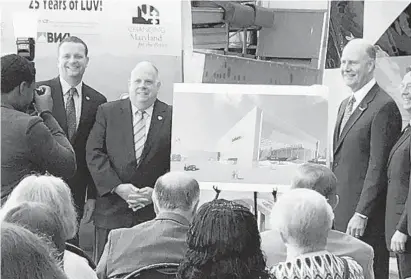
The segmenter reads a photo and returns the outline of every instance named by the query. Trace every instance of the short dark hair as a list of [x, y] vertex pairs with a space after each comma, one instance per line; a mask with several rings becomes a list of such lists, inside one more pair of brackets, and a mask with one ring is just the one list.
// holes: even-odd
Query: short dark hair
[[83, 45], [85, 49], [85, 55], [87, 58], [88, 54], [88, 48], [85, 42], [81, 39], [75, 36], [71, 36], [67, 37], [61, 41], [58, 47], [58, 50], [60, 50], [60, 47], [65, 43], [79, 43]]
[[32, 84], [35, 80], [36, 71], [33, 63], [27, 59], [23, 57], [16, 54], [10, 54], [1, 57], [1, 93], [4, 94], [8, 93], [18, 86], [23, 82], [27, 82], [28, 84]]
[[198, 182], [194, 178], [189, 178], [177, 172], [170, 172], [158, 178], [154, 187], [154, 191], [156, 198], [158, 202], [158, 206], [162, 209], [170, 210], [174, 210], [178, 209], [186, 211], [192, 209], [194, 205], [199, 199], [200, 190]]

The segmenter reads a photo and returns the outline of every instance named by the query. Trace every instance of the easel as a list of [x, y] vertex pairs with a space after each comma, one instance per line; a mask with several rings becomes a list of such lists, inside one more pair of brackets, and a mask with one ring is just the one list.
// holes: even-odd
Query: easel
[[[254, 205], [254, 214], [257, 219], [258, 217], [258, 202], [257, 204], [258, 193], [259, 192], [255, 191], [253, 193], [254, 199], [253, 197]], [[220, 194], [222, 190], [220, 190], [217, 186], [213, 185], [213, 189], [216, 193], [215, 198], [213, 199], [218, 199]], [[275, 204], [277, 200], [278, 189], [277, 191], [277, 189], [273, 189], [272, 192], [272, 194], [273, 198]]]

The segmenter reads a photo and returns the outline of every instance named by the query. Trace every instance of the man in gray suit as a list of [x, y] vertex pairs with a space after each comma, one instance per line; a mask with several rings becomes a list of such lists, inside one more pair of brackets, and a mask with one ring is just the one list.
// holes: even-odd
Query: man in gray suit
[[183, 258], [187, 249], [186, 236], [189, 228], [189, 224], [196, 211], [199, 201], [199, 195], [200, 189], [197, 181], [184, 173], [176, 172], [171, 172], [162, 176], [156, 181], [152, 197], [156, 218], [153, 220], [142, 223], [131, 228], [117, 229], [111, 231], [106, 245], [103, 254], [97, 267], [97, 274], [100, 279], [116, 277], [127, 274], [137, 269], [151, 264], [168, 263], [179, 263]]
[[[65, 134], [51, 113], [53, 106], [50, 87], [42, 85], [45, 94], [39, 95], [35, 92], [35, 69], [33, 64], [26, 59], [14, 54], [1, 56], [1, 185], [1, 197], [3, 201], [23, 177], [33, 172], [43, 173], [47, 171], [56, 176], [61, 176], [67, 179], [74, 175], [76, 168], [76, 158], [72, 147]], [[40, 116], [31, 116], [25, 113], [33, 100]]]
[[334, 132], [333, 149], [334, 160], [333, 169], [338, 181], [337, 193], [342, 200], [335, 210], [335, 229], [345, 232], [366, 242], [374, 248], [374, 274], [377, 279], [387, 279], [389, 275], [389, 252], [383, 243], [385, 242], [385, 223], [384, 219], [386, 206], [387, 183], [386, 176], [386, 166], [389, 154], [401, 131], [402, 123], [400, 112], [394, 100], [381, 88], [376, 83], [374, 76], [376, 53], [374, 46], [361, 39], [354, 39], [347, 44], [343, 51], [341, 59], [341, 72], [345, 83], [352, 91], [351, 95], [341, 103]]

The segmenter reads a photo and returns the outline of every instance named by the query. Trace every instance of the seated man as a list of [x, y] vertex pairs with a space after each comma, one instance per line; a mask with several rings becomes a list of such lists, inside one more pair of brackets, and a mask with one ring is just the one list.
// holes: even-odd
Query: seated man
[[196, 211], [199, 201], [199, 195], [200, 191], [198, 182], [187, 175], [179, 172], [170, 172], [160, 177], [155, 184], [152, 196], [156, 218], [152, 220], [137, 225], [131, 228], [125, 228], [112, 230], [109, 235], [104, 251], [97, 267], [97, 274], [99, 279], [116, 277], [130, 273], [142, 267], [153, 264], [164, 263], [180, 263], [184, 256], [187, 249], [186, 238], [190, 223]]
[[[371, 246], [360, 240], [347, 234], [331, 229], [328, 235], [326, 250], [337, 256], [347, 256], [351, 257], [360, 264], [363, 269], [365, 279], [374, 279], [373, 264], [374, 253]], [[337, 179], [330, 169], [322, 165], [306, 163], [300, 166], [290, 188], [305, 188], [314, 190], [326, 197], [334, 210], [338, 203], [338, 197], [336, 194], [336, 189]], [[278, 231], [274, 230], [266, 231], [261, 234], [262, 242], [262, 248], [267, 257], [267, 266], [270, 267], [286, 260], [286, 247]]]

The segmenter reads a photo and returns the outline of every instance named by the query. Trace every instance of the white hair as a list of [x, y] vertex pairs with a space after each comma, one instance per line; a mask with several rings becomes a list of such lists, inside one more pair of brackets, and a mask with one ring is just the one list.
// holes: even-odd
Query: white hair
[[328, 233], [331, 228], [334, 217], [333, 211], [331, 207], [324, 196], [313, 190], [309, 189], [292, 189], [279, 197], [278, 201], [273, 208], [271, 216], [271, 224], [279, 231], [282, 236], [284, 241], [289, 244], [301, 248], [310, 248], [312, 251], [321, 246], [325, 246], [327, 239]]
[[61, 220], [62, 220], [65, 240], [68, 240], [72, 238], [76, 235], [78, 226], [77, 221], [77, 215], [70, 189], [64, 181], [60, 178], [49, 175], [31, 175], [24, 178], [13, 190], [1, 210], [3, 216], [11, 209], [25, 202], [37, 202], [45, 204], [51, 207], [58, 215]]

